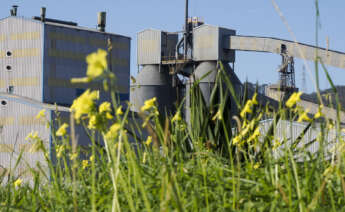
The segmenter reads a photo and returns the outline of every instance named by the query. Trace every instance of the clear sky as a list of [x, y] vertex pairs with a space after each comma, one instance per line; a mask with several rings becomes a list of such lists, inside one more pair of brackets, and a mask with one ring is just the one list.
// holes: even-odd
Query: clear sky
[[[11, 5], [15, 4], [20, 5], [18, 15], [27, 17], [38, 16], [42, 6], [47, 7], [47, 17], [77, 22], [80, 25], [95, 28], [97, 23], [97, 11], [107, 11], [107, 31], [132, 37], [131, 72], [134, 76], [137, 72], [136, 59], [136, 33], [147, 28], [152, 28], [170, 31], [177, 31], [182, 29], [184, 14], [184, 0], [100, 0], [96, 1], [86, 0], [1, 0], [0, 18], [8, 16]], [[202, 17], [207, 23], [237, 30], [237, 34], [275, 37], [292, 40], [292, 38], [275, 10], [270, 0], [190, 0], [190, 15]], [[275, 83], [278, 78], [277, 69], [281, 60], [279, 55], [263, 53], [237, 52], [236, 58], [235, 71], [242, 81], [248, 80], [252, 82], [267, 83]], [[321, 26], [319, 33], [320, 46], [326, 47], [326, 37], [329, 37], [330, 49], [345, 52], [345, 0], [319, 0], [321, 20]], [[315, 23], [316, 17], [314, 0], [276, 0], [284, 15], [296, 36], [298, 41], [310, 44], [315, 44]], [[336, 85], [345, 85], [345, 70], [327, 67]], [[301, 60], [296, 60], [296, 82], [298, 87], [302, 88], [303, 64]], [[307, 92], [314, 90], [308, 71], [305, 71]], [[320, 84], [321, 88], [328, 88], [329, 84], [322, 73]], [[312, 73], [315, 73], [313, 64], [309, 63]]]

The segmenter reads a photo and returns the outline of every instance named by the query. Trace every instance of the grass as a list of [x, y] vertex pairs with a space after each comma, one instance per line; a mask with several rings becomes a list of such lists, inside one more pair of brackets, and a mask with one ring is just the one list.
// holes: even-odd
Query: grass
[[[69, 133], [64, 132], [54, 138], [55, 148], [52, 152], [55, 159], [51, 160], [39, 137], [32, 138], [37, 148], [45, 154], [46, 161], [41, 164], [49, 164], [48, 173], [38, 169], [31, 169], [32, 183], [21, 182], [21, 176], [1, 176], [0, 199], [0, 211], [234, 211], [345, 211], [344, 145], [339, 118], [333, 122], [324, 117], [318, 118], [310, 117], [301, 133], [292, 141], [289, 136], [279, 137], [275, 129], [280, 120], [296, 120], [303, 115], [303, 111], [295, 106], [287, 107], [283, 104], [276, 108], [256, 103], [256, 99], [245, 90], [240, 98], [221, 67], [212, 93], [210, 106], [206, 106], [196, 81], [191, 90], [191, 121], [187, 124], [182, 118], [182, 104], [175, 114], [167, 115], [159, 113], [153, 99], [140, 114], [141, 121], [135, 122], [137, 118], [127, 110], [122, 113], [112, 85], [116, 82], [110, 72], [106, 70], [94, 80], [102, 79], [104, 83], [109, 85], [112, 98], [111, 109], [101, 112], [93, 99], [87, 103], [89, 107], [80, 120], [72, 115]], [[87, 149], [75, 146], [74, 127], [76, 121], [80, 121], [89, 134], [92, 144]], [[318, 137], [308, 144], [304, 143], [304, 135], [318, 123], [320, 125]], [[326, 146], [330, 141], [327, 136], [331, 131], [336, 133], [336, 147], [331, 150]], [[132, 133], [147, 131], [148, 137], [133, 139]], [[267, 130], [262, 130], [262, 118], [273, 120]], [[320, 148], [313, 153], [309, 152], [307, 146], [319, 142]], [[329, 77], [328, 78], [336, 94], [336, 89]], [[329, 76], [326, 67], [322, 66], [327, 76]], [[238, 113], [230, 114], [230, 108]], [[105, 146], [98, 145], [103, 139]], [[115, 118], [106, 119], [109, 114]], [[275, 156], [278, 150], [281, 156]], [[92, 123], [93, 116], [96, 121]]]

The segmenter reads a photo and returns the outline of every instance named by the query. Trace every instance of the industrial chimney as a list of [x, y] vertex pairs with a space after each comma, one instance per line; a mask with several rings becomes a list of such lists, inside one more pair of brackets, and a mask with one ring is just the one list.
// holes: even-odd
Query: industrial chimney
[[41, 15], [40, 15], [42, 23], [43, 22], [45, 22], [46, 16], [46, 8], [45, 7], [41, 7]]
[[17, 5], [13, 5], [11, 10], [10, 11], [11, 16], [17, 16], [17, 10], [18, 6]]
[[105, 32], [106, 20], [106, 12], [99, 12], [98, 15], [98, 23], [97, 27], [98, 25], [98, 30], [102, 32]]

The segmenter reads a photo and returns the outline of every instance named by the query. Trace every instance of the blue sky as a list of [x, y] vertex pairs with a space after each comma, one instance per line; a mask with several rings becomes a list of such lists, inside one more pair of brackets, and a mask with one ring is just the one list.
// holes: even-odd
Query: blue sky
[[[19, 16], [31, 17], [39, 14], [41, 5], [47, 7], [47, 17], [78, 22], [79, 25], [95, 28], [97, 21], [97, 11], [107, 11], [107, 31], [125, 35], [132, 37], [131, 72], [134, 76], [137, 71], [136, 60], [136, 33], [147, 28], [154, 28], [169, 31], [177, 31], [182, 28], [184, 15], [184, 0], [100, 0], [96, 1], [82, 0], [1, 0], [0, 17], [8, 16], [11, 5], [16, 4], [20, 6], [19, 11]], [[202, 17], [207, 23], [237, 30], [237, 34], [275, 37], [292, 40], [292, 38], [272, 5], [271, 0], [190, 0], [190, 15]], [[236, 58], [235, 71], [242, 81], [248, 80], [253, 82], [266, 83], [275, 83], [278, 78], [277, 68], [280, 62], [280, 56], [272, 54], [244, 52], [237, 52]], [[314, 0], [276, 0], [284, 15], [296, 36], [298, 41], [310, 44], [315, 44], [315, 9]], [[330, 49], [345, 52], [345, 30], [343, 26], [345, 19], [345, 0], [320, 0], [321, 27], [319, 33], [320, 46], [326, 47], [326, 38], [328, 35], [330, 42]], [[345, 85], [345, 70], [327, 67], [336, 85]], [[298, 87], [302, 88], [303, 62], [297, 59], [296, 64], [296, 82]], [[310, 92], [314, 90], [308, 71], [306, 71], [306, 83], [307, 91]], [[320, 84], [321, 88], [328, 88], [329, 84], [322, 73]], [[308, 63], [313, 74], [314, 68], [313, 63]]]

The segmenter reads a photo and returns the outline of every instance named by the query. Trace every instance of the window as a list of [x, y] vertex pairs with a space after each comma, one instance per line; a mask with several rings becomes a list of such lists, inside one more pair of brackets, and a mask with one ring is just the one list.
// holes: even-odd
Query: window
[[6, 106], [7, 104], [8, 103], [4, 100], [1, 100], [1, 104], [2, 106]]
[[14, 92], [14, 86], [9, 86], [7, 90], [8, 93], [13, 94]]
[[12, 52], [8, 51], [7, 51], [6, 55], [9, 57], [12, 56]]

